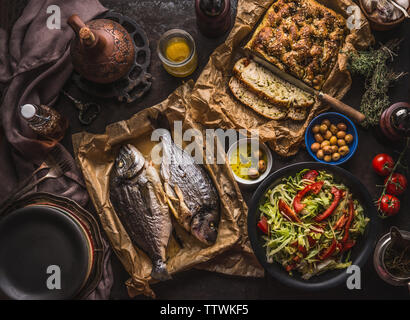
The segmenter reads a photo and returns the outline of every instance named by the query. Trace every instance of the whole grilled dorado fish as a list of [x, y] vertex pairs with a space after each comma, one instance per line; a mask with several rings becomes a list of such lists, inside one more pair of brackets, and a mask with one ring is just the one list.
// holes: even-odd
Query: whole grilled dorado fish
[[151, 276], [156, 279], [161, 280], [171, 279], [165, 264], [166, 254], [166, 249], [172, 230], [172, 226], [167, 201], [167, 197], [163, 189], [160, 178], [156, 170], [150, 163], [146, 162], [143, 156], [138, 149], [131, 145], [124, 145], [121, 148], [110, 176], [110, 198], [116, 212], [133, 243], [147, 253], [152, 262], [152, 269]]
[[218, 232], [218, 226], [220, 217], [219, 206], [219, 198], [216, 189], [204, 168], [196, 163], [192, 157], [173, 142], [170, 132], [163, 129], [164, 134], [161, 136], [162, 146], [162, 159], [160, 172], [163, 179], [165, 191], [169, 199], [170, 208], [179, 224], [199, 240], [208, 245], [215, 243]]

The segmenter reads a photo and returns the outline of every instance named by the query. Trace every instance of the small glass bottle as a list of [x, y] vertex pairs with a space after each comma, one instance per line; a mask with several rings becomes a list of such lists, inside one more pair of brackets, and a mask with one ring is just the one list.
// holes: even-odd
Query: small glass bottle
[[45, 105], [26, 104], [20, 107], [20, 114], [23, 119], [27, 122], [29, 127], [43, 139], [48, 140], [54, 144], [58, 143], [64, 136], [65, 132], [68, 127], [68, 121], [56, 111]]
[[199, 29], [204, 35], [208, 37], [215, 38], [223, 35], [227, 32], [230, 27], [231, 23], [231, 7], [230, 0], [196, 0], [195, 7], [197, 20], [197, 24]]

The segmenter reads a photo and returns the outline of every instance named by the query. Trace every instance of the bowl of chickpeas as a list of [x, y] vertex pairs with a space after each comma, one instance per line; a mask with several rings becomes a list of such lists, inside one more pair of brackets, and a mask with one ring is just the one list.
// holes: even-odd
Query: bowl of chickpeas
[[334, 165], [338, 165], [343, 163], [350, 159], [357, 149], [358, 143], [358, 136], [356, 128], [352, 121], [342, 114], [334, 112], [329, 112], [321, 114], [312, 120], [308, 126], [305, 133], [305, 139], [306, 147], [310, 155], [317, 161]]

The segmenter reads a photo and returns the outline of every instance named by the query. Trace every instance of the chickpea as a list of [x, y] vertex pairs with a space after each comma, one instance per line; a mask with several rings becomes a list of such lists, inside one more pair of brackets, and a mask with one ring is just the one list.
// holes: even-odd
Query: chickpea
[[347, 129], [347, 128], [346, 124], [341, 122], [342, 123], [338, 123], [337, 126], [337, 128], [342, 131], [346, 131]]
[[319, 152], [320, 147], [321, 147], [319, 143], [316, 142], [311, 145], [311, 150], [316, 153], [318, 150]]
[[332, 149], [331, 146], [325, 146], [324, 148], [323, 146], [323, 151], [325, 155], [328, 155], [332, 153]]
[[340, 151], [338, 152], [342, 155], [340, 156], [344, 156], [347, 155], [350, 151], [349, 147], [347, 146], [341, 146], [338, 151]]
[[314, 135], [314, 137], [316, 141], [316, 142], [321, 143], [324, 141], [324, 140], [321, 134], [318, 133]]
[[334, 153], [338, 152], [339, 147], [337, 145], [333, 145], [332, 147], [331, 145], [332, 153]]
[[337, 141], [337, 145], [340, 147], [345, 146], [346, 145], [346, 141], [343, 139], [338, 139]]
[[324, 119], [321, 124], [323, 125], [323, 124], [327, 126], [328, 127], [330, 127], [331, 123], [328, 119]]
[[348, 145], [349, 144], [352, 143], [354, 138], [352, 134], [347, 134], [344, 139]]
[[336, 135], [338, 139], [344, 139], [346, 135], [346, 132], [344, 131], [338, 131]]
[[325, 155], [324, 158], [325, 163], [326, 162], [330, 162], [332, 159], [331, 155]]
[[330, 128], [329, 130], [333, 133], [331, 134], [336, 135], [337, 131], [338, 133], [338, 127], [337, 129], [336, 125], [332, 124], [331, 123]]
[[341, 157], [341, 155], [340, 154], [336, 152], [337, 153], [333, 153], [332, 156], [332, 160], [334, 161], [338, 161]]
[[320, 133], [324, 135], [328, 129], [328, 128], [325, 124], [321, 124], [323, 125], [320, 125]]
[[337, 137], [333, 136], [329, 139], [330, 145], [336, 145], [337, 143]]
[[322, 159], [324, 158], [324, 153], [322, 149], [320, 149], [316, 154], [317, 158], [321, 160]]
[[325, 139], [328, 140], [332, 137], [332, 133], [328, 130], [327, 130], [324, 136]]
[[316, 125], [312, 128], [312, 132], [315, 134], [320, 132], [320, 125]]
[[258, 164], [258, 168], [259, 172], [264, 173], [266, 171], [267, 167], [266, 162], [263, 160], [259, 160]]
[[321, 144], [321, 146], [322, 150], [325, 146], [329, 146], [330, 144], [331, 143], [327, 140], [324, 140]]
[[248, 172], [248, 176], [252, 179], [256, 179], [258, 178], [260, 174], [258, 170], [259, 169], [253, 168], [249, 168]]

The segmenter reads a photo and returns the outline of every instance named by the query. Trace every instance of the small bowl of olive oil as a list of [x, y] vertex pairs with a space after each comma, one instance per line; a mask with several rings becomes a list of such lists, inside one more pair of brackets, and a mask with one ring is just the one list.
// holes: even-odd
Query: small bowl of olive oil
[[271, 170], [273, 160], [271, 152], [265, 143], [261, 143], [258, 139], [250, 138], [245, 138], [237, 141], [230, 146], [227, 154], [230, 167], [237, 182], [243, 185], [256, 185], [263, 181], [267, 177]]
[[157, 52], [165, 70], [170, 74], [176, 77], [186, 77], [192, 74], [197, 67], [198, 62], [194, 38], [186, 31], [179, 29], [171, 29], [163, 34], [158, 43]]

